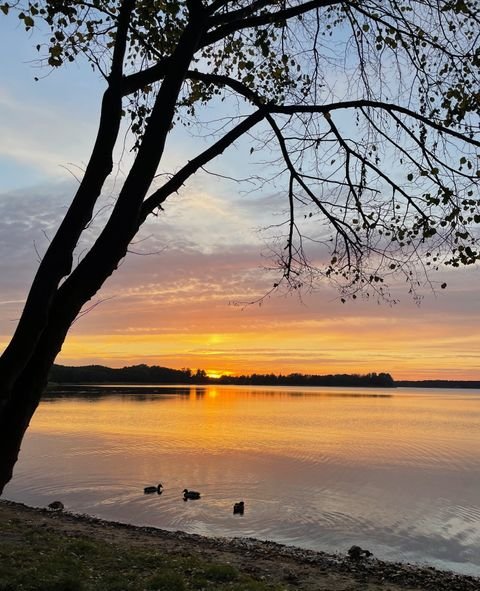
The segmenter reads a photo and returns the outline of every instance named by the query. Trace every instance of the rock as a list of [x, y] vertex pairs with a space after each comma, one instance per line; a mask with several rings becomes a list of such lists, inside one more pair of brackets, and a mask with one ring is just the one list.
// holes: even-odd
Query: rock
[[299, 585], [300, 581], [298, 575], [292, 570], [286, 570], [284, 573], [283, 579], [287, 582], [294, 585]]

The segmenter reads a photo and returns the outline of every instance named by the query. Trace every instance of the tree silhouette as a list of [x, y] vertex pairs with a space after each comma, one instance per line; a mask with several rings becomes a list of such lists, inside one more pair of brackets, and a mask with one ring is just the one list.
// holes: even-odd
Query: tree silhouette
[[[27, 2], [0, 3], [0, 10], [21, 20], [27, 31], [42, 23], [50, 29], [49, 43], [37, 47], [51, 69], [84, 55], [106, 81], [98, 130], [91, 156], [70, 206], [37, 271], [15, 333], [0, 360], [0, 447], [2, 451], [0, 490], [10, 478], [24, 432], [36, 407], [49, 371], [73, 321], [123, 259], [129, 245], [148, 216], [160, 212], [169, 196], [180, 191], [189, 179], [243, 136], [256, 137], [251, 149], [270, 153], [276, 183], [282, 183], [288, 219], [277, 227], [275, 262], [280, 274], [272, 289], [284, 284], [294, 289], [323, 277], [335, 282], [346, 298], [362, 291], [387, 296], [386, 282], [393, 275], [404, 276], [415, 289], [416, 270], [473, 264], [480, 258], [475, 226], [480, 220], [478, 189], [480, 25], [478, 0], [386, 0], [236, 0], [43, 0]], [[130, 120], [134, 158], [110, 213], [94, 244], [74, 266], [74, 251], [113, 168], [113, 153], [124, 117]], [[209, 145], [159, 184], [154, 178], [164, 158], [167, 137], [192, 118], [201, 126], [205, 105], [220, 105], [230, 118], [215, 134], [204, 128]], [[316, 261], [318, 248], [329, 254], [325, 261]]]

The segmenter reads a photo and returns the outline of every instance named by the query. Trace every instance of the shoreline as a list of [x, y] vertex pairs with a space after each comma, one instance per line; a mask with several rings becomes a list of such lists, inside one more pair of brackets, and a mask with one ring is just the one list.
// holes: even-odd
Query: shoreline
[[159, 550], [164, 554], [172, 557], [190, 555], [207, 561], [229, 565], [240, 573], [274, 589], [298, 589], [304, 591], [451, 591], [478, 591], [480, 587], [480, 578], [407, 563], [390, 563], [373, 558], [354, 560], [345, 555], [331, 554], [249, 538], [212, 538], [180, 531], [171, 532], [153, 527], [145, 527], [104, 520], [90, 516], [30, 507], [21, 503], [0, 499], [0, 546], [17, 542], [21, 546], [26, 534], [35, 535], [42, 541], [42, 536], [55, 535], [71, 540], [76, 538], [87, 539], [104, 544], [117, 544], [128, 549]]

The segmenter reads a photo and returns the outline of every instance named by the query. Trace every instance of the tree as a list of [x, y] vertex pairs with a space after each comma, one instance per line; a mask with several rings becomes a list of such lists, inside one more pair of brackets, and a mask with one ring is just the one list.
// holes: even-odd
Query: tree
[[[324, 276], [336, 282], [346, 298], [364, 291], [385, 295], [389, 275], [403, 275], [415, 289], [415, 262], [425, 269], [446, 265], [473, 265], [480, 257], [475, 226], [480, 220], [478, 188], [480, 26], [479, 0], [385, 0], [91, 0], [20, 0], [0, 5], [2, 12], [19, 17], [26, 29], [48, 27], [50, 41], [37, 47], [48, 67], [55, 68], [84, 56], [106, 80], [98, 130], [91, 156], [73, 200], [35, 275], [18, 327], [0, 360], [0, 446], [2, 450], [0, 490], [10, 478], [22, 437], [37, 406], [50, 369], [73, 321], [119, 264], [146, 217], [161, 211], [164, 203], [201, 169], [242, 137], [257, 134], [251, 150], [271, 150], [276, 182], [283, 182], [287, 217], [277, 228], [278, 282], [294, 289]], [[203, 108], [208, 104], [221, 105], [230, 121], [213, 135], [204, 131], [211, 144], [159, 184], [155, 180], [169, 134], [193, 118], [201, 124]], [[74, 251], [112, 170], [113, 154], [124, 118], [129, 119], [135, 157], [102, 230], [88, 252], [74, 266]], [[327, 260], [316, 261], [317, 254], [328, 252]]]

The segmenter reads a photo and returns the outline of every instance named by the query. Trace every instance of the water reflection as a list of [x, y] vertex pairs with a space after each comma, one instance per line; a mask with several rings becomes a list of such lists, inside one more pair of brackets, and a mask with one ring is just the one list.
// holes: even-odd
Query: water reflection
[[[344, 551], [354, 543], [370, 549], [382, 558], [424, 561], [466, 572], [480, 573], [480, 560], [476, 551], [480, 542], [480, 433], [480, 393], [433, 392], [365, 390], [226, 387], [114, 387], [114, 392], [98, 385], [81, 389], [82, 396], [74, 396], [72, 391], [51, 393], [41, 404], [25, 440], [15, 477], [6, 490], [5, 497], [43, 506], [58, 498], [72, 511], [95, 514], [105, 518], [211, 535], [252, 536], [318, 549]], [[161, 482], [165, 488], [162, 495], [143, 495], [144, 486]], [[201, 491], [201, 500], [183, 503], [184, 488]], [[232, 513], [233, 502], [245, 501], [245, 514], [240, 518]]]
[[367, 398], [389, 398], [394, 396], [386, 390], [374, 389], [368, 390], [357, 388], [344, 389], [332, 387], [328, 389], [273, 386], [266, 389], [258, 386], [253, 388], [249, 386], [217, 386], [213, 385], [201, 386], [156, 386], [140, 384], [136, 385], [62, 385], [52, 386], [43, 399], [50, 399], [77, 396], [99, 398], [112, 395], [139, 396], [145, 396], [151, 399], [160, 396], [193, 396], [202, 397], [206, 395], [210, 397], [216, 397], [220, 391], [226, 396], [228, 392], [236, 394], [241, 391], [244, 396], [291, 397], [336, 397]]

